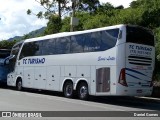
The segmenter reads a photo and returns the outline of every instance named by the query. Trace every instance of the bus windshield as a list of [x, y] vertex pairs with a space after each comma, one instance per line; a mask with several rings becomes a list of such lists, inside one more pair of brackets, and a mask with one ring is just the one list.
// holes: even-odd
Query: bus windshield
[[13, 47], [11, 53], [11, 57], [13, 55], [15, 56], [11, 59], [9, 61], [10, 72], [14, 71], [14, 69], [17, 57], [19, 51], [22, 44], [22, 43], [23, 42], [19, 43], [14, 46]]
[[128, 42], [140, 44], [152, 46], [154, 46], [154, 37], [151, 31], [143, 28], [142, 27], [132, 26], [127, 26], [127, 33], [126, 42]]
[[21, 44], [17, 44], [19, 45], [16, 45], [12, 48], [11, 55], [16, 55], [17, 56], [20, 48], [21, 46]]

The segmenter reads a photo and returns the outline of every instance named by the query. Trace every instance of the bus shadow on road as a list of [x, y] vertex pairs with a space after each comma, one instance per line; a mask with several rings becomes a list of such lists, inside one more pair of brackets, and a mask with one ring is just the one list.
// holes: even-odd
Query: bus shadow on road
[[[104, 104], [116, 105], [119, 106], [128, 107], [140, 109], [153, 110], [160, 110], [160, 100], [148, 99], [137, 97], [131, 97], [123, 96], [125, 97], [119, 96], [110, 96], [100, 97], [94, 96], [90, 96], [88, 100], [86, 101], [91, 102], [92, 102]], [[30, 90], [28, 91], [40, 94], [55, 96], [64, 98], [63, 93], [59, 92], [47, 91], [42, 91]], [[72, 99], [78, 100], [78, 98], [76, 96]]]
[[106, 104], [116, 105], [119, 106], [128, 107], [141, 109], [152, 110], [160, 110], [160, 100], [156, 100], [143, 98], [139, 97], [131, 97], [123, 96], [125, 97], [119, 96], [106, 96], [104, 97], [91, 97], [89, 101], [101, 103]]

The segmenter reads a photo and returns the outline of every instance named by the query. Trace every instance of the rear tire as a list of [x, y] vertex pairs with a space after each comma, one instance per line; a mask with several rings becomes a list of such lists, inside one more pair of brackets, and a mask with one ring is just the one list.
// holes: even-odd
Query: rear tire
[[70, 82], [66, 82], [63, 89], [64, 96], [68, 98], [72, 98], [73, 96], [73, 83], [69, 81]]
[[22, 80], [20, 79], [19, 78], [16, 84], [16, 89], [19, 91], [23, 90], [22, 89]]
[[77, 92], [79, 99], [83, 100], [87, 100], [89, 96], [88, 91], [88, 87], [87, 83], [83, 82], [84, 83], [80, 83], [80, 85], [79, 85], [77, 90], [78, 94]]

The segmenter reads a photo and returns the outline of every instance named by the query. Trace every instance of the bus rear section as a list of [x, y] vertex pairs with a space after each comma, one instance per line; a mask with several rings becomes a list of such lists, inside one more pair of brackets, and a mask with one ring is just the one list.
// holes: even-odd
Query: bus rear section
[[118, 81], [118, 87], [117, 91], [118, 95], [137, 96], [150, 96], [152, 93], [152, 78], [154, 69], [155, 61], [155, 54], [154, 41], [154, 37], [151, 31], [148, 30], [141, 27], [135, 26], [126, 26], [126, 42], [124, 43], [125, 49], [124, 50], [125, 55], [123, 59], [125, 60], [124, 65], [120, 70], [119, 72]]

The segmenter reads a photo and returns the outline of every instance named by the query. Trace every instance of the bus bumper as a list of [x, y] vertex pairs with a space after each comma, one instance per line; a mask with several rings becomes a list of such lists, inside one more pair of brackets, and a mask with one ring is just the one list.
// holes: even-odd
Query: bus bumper
[[128, 88], [124, 89], [117, 91], [117, 94], [115, 95], [124, 96], [151, 96], [152, 95], [153, 87], [149, 87], [151, 88], [138, 88], [140, 89], [136, 88], [132, 88], [126, 89]]

